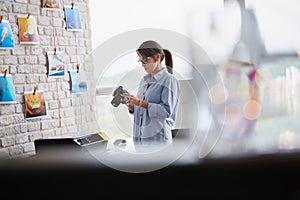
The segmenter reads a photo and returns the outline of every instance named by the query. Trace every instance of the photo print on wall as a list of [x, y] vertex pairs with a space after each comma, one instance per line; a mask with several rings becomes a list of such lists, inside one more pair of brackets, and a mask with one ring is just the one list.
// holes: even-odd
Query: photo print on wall
[[26, 106], [25, 113], [25, 117], [26, 119], [30, 119], [41, 118], [47, 116], [46, 102], [45, 101], [44, 93], [42, 90], [41, 90], [34, 91], [30, 91], [24, 92], [25, 100], [25, 108]]
[[65, 69], [63, 60], [63, 56], [62, 52], [58, 51], [47, 51], [48, 65], [48, 77], [63, 77], [65, 73]]
[[14, 47], [14, 43], [12, 31], [9, 21], [5, 20], [2, 20], [0, 24], [0, 49], [10, 49]]
[[5, 104], [16, 103], [15, 87], [14, 86], [12, 76], [9, 74], [0, 74], [0, 104]]
[[71, 80], [71, 93], [73, 94], [87, 92], [87, 83], [84, 76], [84, 73], [77, 70], [70, 70], [69, 72]]
[[61, 6], [60, 5], [60, 1], [58, 0], [42, 0], [42, 7], [43, 9], [52, 10], [59, 10]]
[[39, 39], [36, 22], [35, 18], [31, 16], [26, 16], [24, 17], [18, 17], [19, 34], [20, 44], [39, 44]]
[[64, 6], [64, 10], [66, 18], [66, 27], [67, 31], [81, 31], [82, 29], [81, 20], [80, 22], [80, 17], [79, 8], [75, 6], [74, 7], [70, 6]]

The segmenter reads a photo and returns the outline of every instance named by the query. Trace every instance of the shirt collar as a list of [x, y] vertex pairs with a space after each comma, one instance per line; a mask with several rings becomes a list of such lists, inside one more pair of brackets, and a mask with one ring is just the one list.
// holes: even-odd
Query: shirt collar
[[152, 82], [152, 81], [156, 80], [154, 81], [158, 81], [163, 78], [165, 74], [168, 73], [165, 67], [163, 67], [162, 70], [155, 74], [151, 80], [151, 76], [152, 75], [148, 74], [144, 76], [144, 80], [147, 81], [147, 80]]

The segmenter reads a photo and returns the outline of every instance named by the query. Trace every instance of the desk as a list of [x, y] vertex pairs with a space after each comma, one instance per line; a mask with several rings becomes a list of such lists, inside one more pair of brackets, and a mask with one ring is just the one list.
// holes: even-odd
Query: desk
[[[82, 146], [77, 143], [77, 141], [72, 138], [52, 139], [46, 139], [35, 141], [38, 154], [32, 158], [39, 162], [52, 165], [56, 163], [63, 164], [67, 164], [92, 165], [98, 166], [100, 165], [121, 171], [133, 173], [140, 173], [154, 171], [165, 167], [172, 164], [187, 164], [200, 161], [197, 156], [197, 151], [187, 154], [191, 142], [187, 140], [174, 140], [172, 144], [161, 146], [136, 146], [133, 141], [133, 138], [129, 137], [125, 138], [109, 139], [104, 143], [100, 142]], [[114, 144], [117, 139], [122, 139], [126, 140], [126, 145], [119, 146]]]

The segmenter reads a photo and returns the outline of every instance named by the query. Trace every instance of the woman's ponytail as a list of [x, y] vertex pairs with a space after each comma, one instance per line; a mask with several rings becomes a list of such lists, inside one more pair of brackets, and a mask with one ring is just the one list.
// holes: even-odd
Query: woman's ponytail
[[173, 62], [172, 55], [170, 51], [166, 49], [163, 49], [163, 50], [165, 57], [165, 64], [169, 73], [173, 74]]

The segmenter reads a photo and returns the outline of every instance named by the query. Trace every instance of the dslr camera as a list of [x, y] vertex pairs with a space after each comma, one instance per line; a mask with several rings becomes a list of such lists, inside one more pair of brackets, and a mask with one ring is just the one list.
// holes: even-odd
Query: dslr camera
[[128, 101], [129, 100], [128, 97], [122, 96], [120, 95], [126, 93], [130, 94], [129, 93], [129, 92], [125, 90], [124, 90], [122, 86], [117, 87], [115, 90], [114, 89], [112, 96], [113, 94], [113, 100], [112, 98], [111, 103], [114, 107], [118, 107], [121, 104], [126, 104]]

